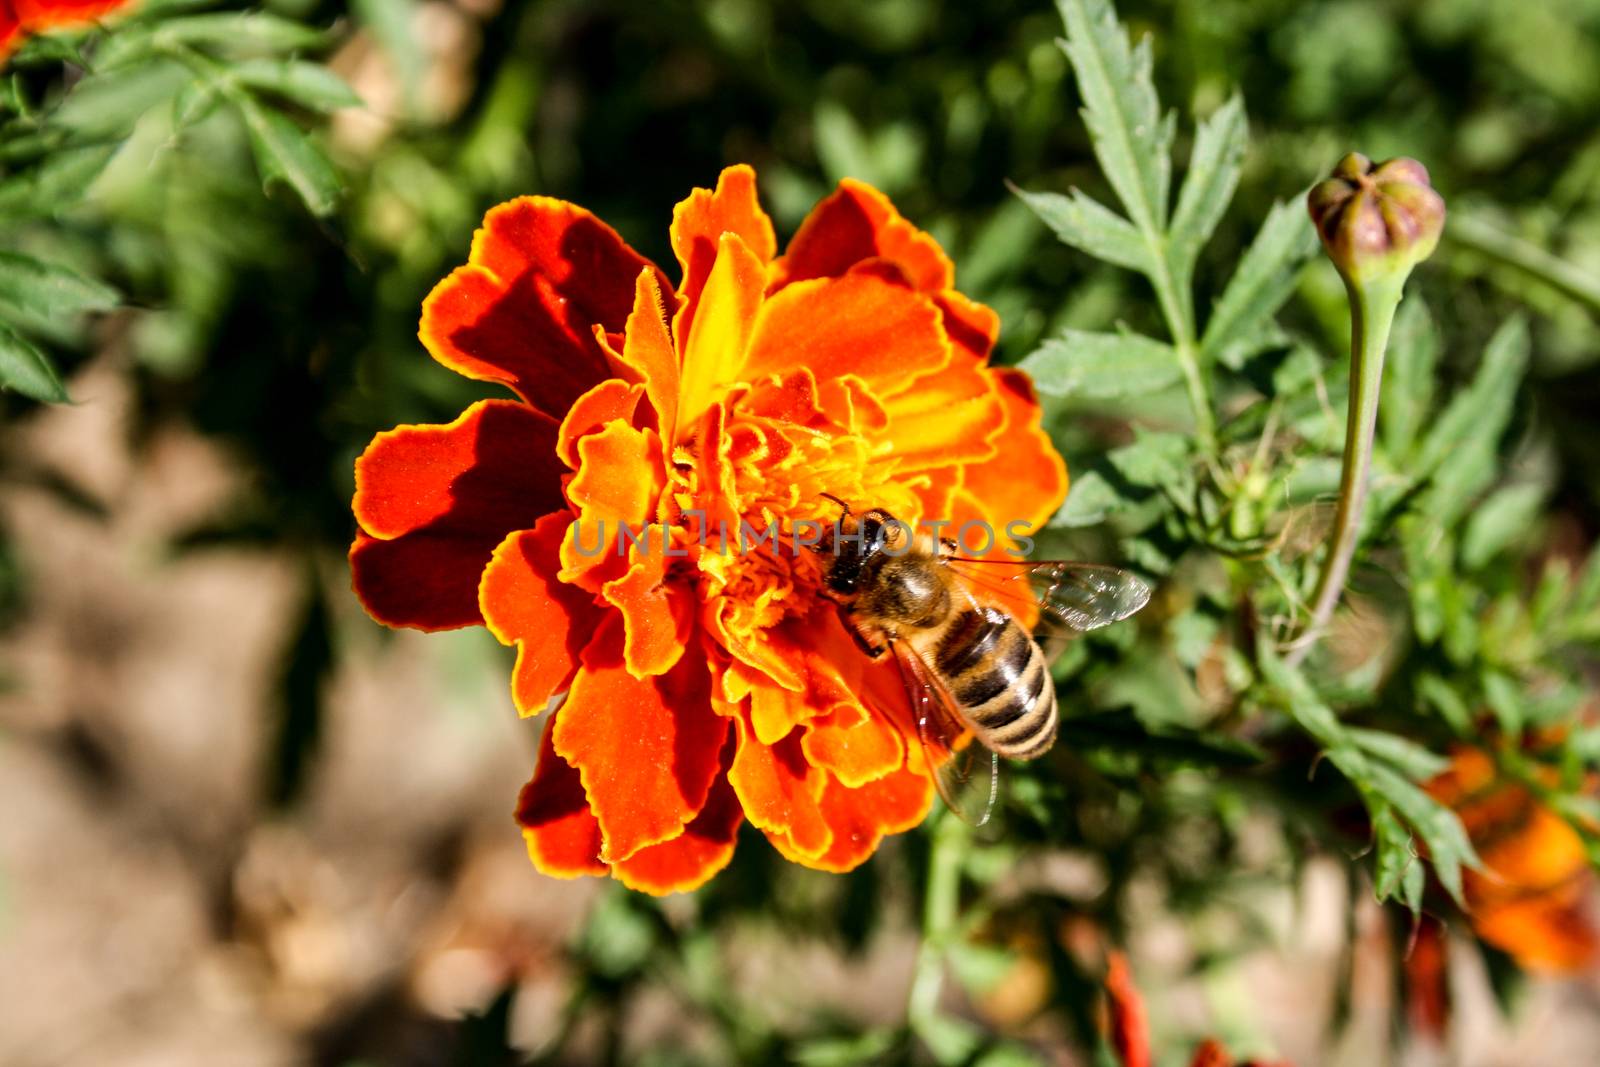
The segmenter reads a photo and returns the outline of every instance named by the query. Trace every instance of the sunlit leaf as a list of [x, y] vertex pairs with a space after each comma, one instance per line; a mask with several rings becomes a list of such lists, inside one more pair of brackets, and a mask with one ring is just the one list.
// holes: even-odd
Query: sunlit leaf
[[1293, 290], [1299, 268], [1310, 258], [1317, 246], [1316, 234], [1298, 198], [1273, 207], [1212, 310], [1201, 340], [1202, 352], [1207, 359], [1219, 359], [1239, 337], [1247, 335], [1277, 311]]
[[70, 397], [49, 359], [39, 348], [7, 326], [0, 322], [0, 386], [40, 401], [60, 403], [69, 401]]
[[1539, 484], [1523, 484], [1504, 487], [1489, 496], [1469, 516], [1461, 543], [1461, 563], [1468, 569], [1480, 569], [1495, 556], [1534, 529], [1548, 494], [1547, 488]]
[[27, 316], [46, 318], [69, 316], [90, 311], [103, 311], [116, 307], [120, 301], [119, 293], [110, 286], [63, 266], [43, 262], [31, 257], [11, 252], [0, 252], [0, 309], [9, 309]]
[[321, 217], [332, 214], [342, 194], [342, 184], [331, 162], [310, 136], [283, 114], [263, 107], [247, 97], [237, 102], [245, 122], [264, 186], [279, 182], [290, 187], [314, 215]]
[[1173, 129], [1171, 115], [1163, 119], [1151, 76], [1150, 40], [1146, 38], [1132, 48], [1109, 0], [1056, 0], [1068, 33], [1061, 46], [1069, 57], [1084, 104], [1083, 113], [1101, 167], [1136, 227], [1150, 234], [1163, 231], [1167, 218], [1170, 176], [1170, 145]]
[[1049, 339], [1021, 362], [1041, 393], [1052, 396], [1088, 398], [1109, 398], [1142, 395], [1173, 385], [1180, 380], [1182, 371], [1174, 348], [1163, 342], [1133, 332], [1112, 334], [1067, 329], [1059, 338]]
[[1248, 127], [1242, 98], [1236, 94], [1231, 97], [1206, 120], [1199, 124], [1187, 173], [1180, 189], [1177, 205], [1168, 234], [1168, 256], [1178, 277], [1189, 277], [1199, 251], [1211, 236], [1227, 208], [1239, 179], [1241, 163], [1248, 141]]
[[1134, 270], [1147, 271], [1151, 268], [1150, 247], [1137, 229], [1127, 220], [1075, 188], [1065, 195], [1046, 192], [1035, 193], [1013, 187], [1013, 191], [1046, 223], [1062, 242], [1098, 259]]
[[235, 64], [229, 70], [230, 76], [237, 82], [256, 90], [268, 92], [315, 111], [329, 111], [362, 105], [362, 100], [344, 80], [321, 64], [298, 60], [255, 59]]

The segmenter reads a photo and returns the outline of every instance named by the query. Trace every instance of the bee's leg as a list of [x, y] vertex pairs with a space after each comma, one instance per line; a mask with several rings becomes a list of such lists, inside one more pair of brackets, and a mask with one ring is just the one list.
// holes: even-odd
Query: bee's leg
[[860, 629], [847, 619], [846, 628], [858, 648], [870, 658], [878, 660], [888, 649], [887, 643], [881, 641], [877, 644], [873, 644]]

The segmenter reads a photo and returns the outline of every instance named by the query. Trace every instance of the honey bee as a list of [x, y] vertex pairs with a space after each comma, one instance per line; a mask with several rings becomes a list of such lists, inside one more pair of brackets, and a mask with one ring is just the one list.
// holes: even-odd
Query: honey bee
[[[1059, 717], [1049, 662], [1073, 633], [1095, 629], [1131, 616], [1147, 603], [1151, 591], [1141, 580], [1118, 568], [1072, 562], [980, 559], [959, 556], [957, 543], [916, 532], [880, 508], [855, 516], [842, 501], [843, 515], [819, 546], [832, 556], [825, 569], [825, 595], [835, 601], [848, 631], [865, 654], [875, 659], [892, 652], [900, 669], [922, 744], [942, 797], [957, 814], [978, 826], [988, 819], [998, 792], [998, 758], [1032, 760], [1048, 751], [1056, 739]], [[1020, 612], [1039, 616], [1039, 641], [1013, 616]]]

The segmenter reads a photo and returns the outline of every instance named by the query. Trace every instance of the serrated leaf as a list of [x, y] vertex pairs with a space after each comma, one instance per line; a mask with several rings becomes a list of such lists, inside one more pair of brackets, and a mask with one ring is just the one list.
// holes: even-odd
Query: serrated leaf
[[44, 318], [69, 316], [85, 312], [110, 310], [120, 303], [119, 294], [114, 288], [63, 266], [46, 263], [17, 253], [0, 252], [0, 308], [7, 308], [23, 315]]
[[333, 213], [342, 193], [342, 185], [330, 161], [309, 136], [284, 115], [261, 106], [249, 97], [241, 97], [236, 103], [245, 122], [264, 187], [278, 181], [290, 187], [314, 216], [325, 217]]
[[1417, 679], [1416, 686], [1419, 698], [1425, 703], [1433, 707], [1458, 735], [1467, 737], [1472, 731], [1472, 713], [1466, 702], [1444, 679], [1430, 672], [1421, 674]]
[[1536, 484], [1523, 484], [1504, 487], [1491, 495], [1473, 511], [1467, 523], [1461, 546], [1461, 562], [1467, 569], [1481, 568], [1520, 536], [1530, 531], [1541, 512], [1547, 495], [1547, 487]]
[[1072, 528], [1096, 525], [1104, 520], [1108, 514], [1120, 507], [1124, 500], [1099, 472], [1091, 470], [1073, 478], [1066, 501], [1048, 523], [1050, 527]]
[[1357, 746], [1370, 755], [1393, 765], [1414, 780], [1424, 781], [1443, 772], [1450, 765], [1447, 759], [1408, 739], [1394, 733], [1360, 727], [1347, 727], [1345, 733]]
[[1168, 235], [1168, 256], [1176, 275], [1189, 278], [1200, 249], [1211, 236], [1231, 200], [1239, 179], [1242, 159], [1248, 143], [1248, 126], [1242, 98], [1235, 94], [1197, 128], [1195, 143]]
[[1376, 898], [1381, 902], [1402, 897], [1406, 875], [1411, 868], [1421, 866], [1420, 859], [1415, 855], [1412, 836], [1395, 815], [1391, 806], [1380, 802], [1371, 810], [1376, 848], [1376, 871], [1374, 889]]
[[166, 57], [151, 57], [115, 70], [99, 71], [85, 78], [69, 93], [51, 116], [51, 123], [86, 138], [123, 138], [145, 111], [168, 100], [192, 76], [183, 68]]
[[1101, 333], [1068, 329], [1061, 337], [1047, 340], [1019, 364], [1033, 379], [1039, 392], [1050, 396], [1088, 398], [1109, 398], [1142, 395], [1171, 386], [1180, 380], [1182, 372], [1175, 349], [1163, 342], [1136, 333]]
[[1152, 487], [1175, 484], [1183, 478], [1192, 451], [1193, 437], [1183, 434], [1149, 431], [1135, 427], [1135, 442], [1112, 450], [1106, 458], [1122, 477], [1134, 486]]
[[119, 33], [110, 35], [96, 54], [97, 68], [105, 70], [139, 60], [154, 53], [178, 47], [213, 49], [238, 57], [312, 50], [325, 45], [330, 38], [326, 32], [279, 16], [266, 13], [213, 12], [175, 18], [125, 28]]
[[362, 105], [363, 101], [343, 79], [321, 64], [299, 60], [256, 59], [234, 64], [229, 69], [229, 74], [236, 82], [252, 89], [271, 93], [311, 110], [324, 112]]
[[8, 388], [39, 401], [57, 403], [69, 402], [70, 398], [47, 355], [29, 341], [4, 324], [0, 322], [0, 387]]
[[116, 150], [116, 145], [99, 144], [81, 148], [56, 150], [37, 167], [0, 181], [0, 216], [16, 218], [51, 215], [81, 198], [103, 171]]
[[1134, 224], [1145, 233], [1158, 234], [1165, 228], [1169, 196], [1171, 119], [1163, 119], [1151, 75], [1150, 41], [1148, 37], [1132, 48], [1109, 0], [1056, 0], [1068, 33], [1061, 45], [1072, 64], [1084, 106], [1082, 111], [1101, 167]]
[[1409, 452], [1433, 405], [1438, 347], [1437, 330], [1421, 297], [1410, 295], [1401, 304], [1392, 327], [1383, 378], [1379, 416], [1383, 444], [1390, 456], [1401, 457]]
[[1293, 290], [1299, 270], [1317, 248], [1316, 234], [1304, 210], [1298, 201], [1275, 204], [1212, 310], [1201, 341], [1202, 356], [1208, 360], [1215, 360], [1240, 338], [1248, 335], [1278, 310]]
[[1062, 242], [1100, 260], [1140, 272], [1148, 272], [1151, 268], [1149, 245], [1130, 222], [1075, 188], [1065, 195], [1047, 192], [1033, 193], [1013, 186], [1013, 192], [1046, 223]]
[[1366, 785], [1378, 792], [1413, 829], [1427, 846], [1428, 856], [1441, 883], [1458, 903], [1462, 901], [1462, 869], [1479, 867], [1481, 863], [1458, 817], [1419, 787], [1385, 765], [1373, 762], [1368, 769], [1369, 775]]
[[1529, 338], [1525, 320], [1515, 315], [1502, 324], [1486, 345], [1483, 360], [1471, 384], [1454, 398], [1421, 443], [1409, 470], [1415, 478], [1432, 482], [1415, 507], [1431, 521], [1448, 528], [1466, 509], [1474, 496], [1494, 480], [1498, 442], [1508, 423], [1529, 354]]

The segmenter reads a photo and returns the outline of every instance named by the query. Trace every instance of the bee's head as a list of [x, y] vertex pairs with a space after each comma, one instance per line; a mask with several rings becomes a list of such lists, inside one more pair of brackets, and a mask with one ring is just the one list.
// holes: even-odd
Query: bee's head
[[898, 544], [905, 535], [905, 526], [882, 509], [873, 509], [857, 516], [841, 503], [843, 511], [831, 530], [827, 530], [819, 547], [831, 557], [827, 573], [827, 585], [834, 594], [849, 596], [856, 593], [865, 573], [870, 570], [886, 551]]

